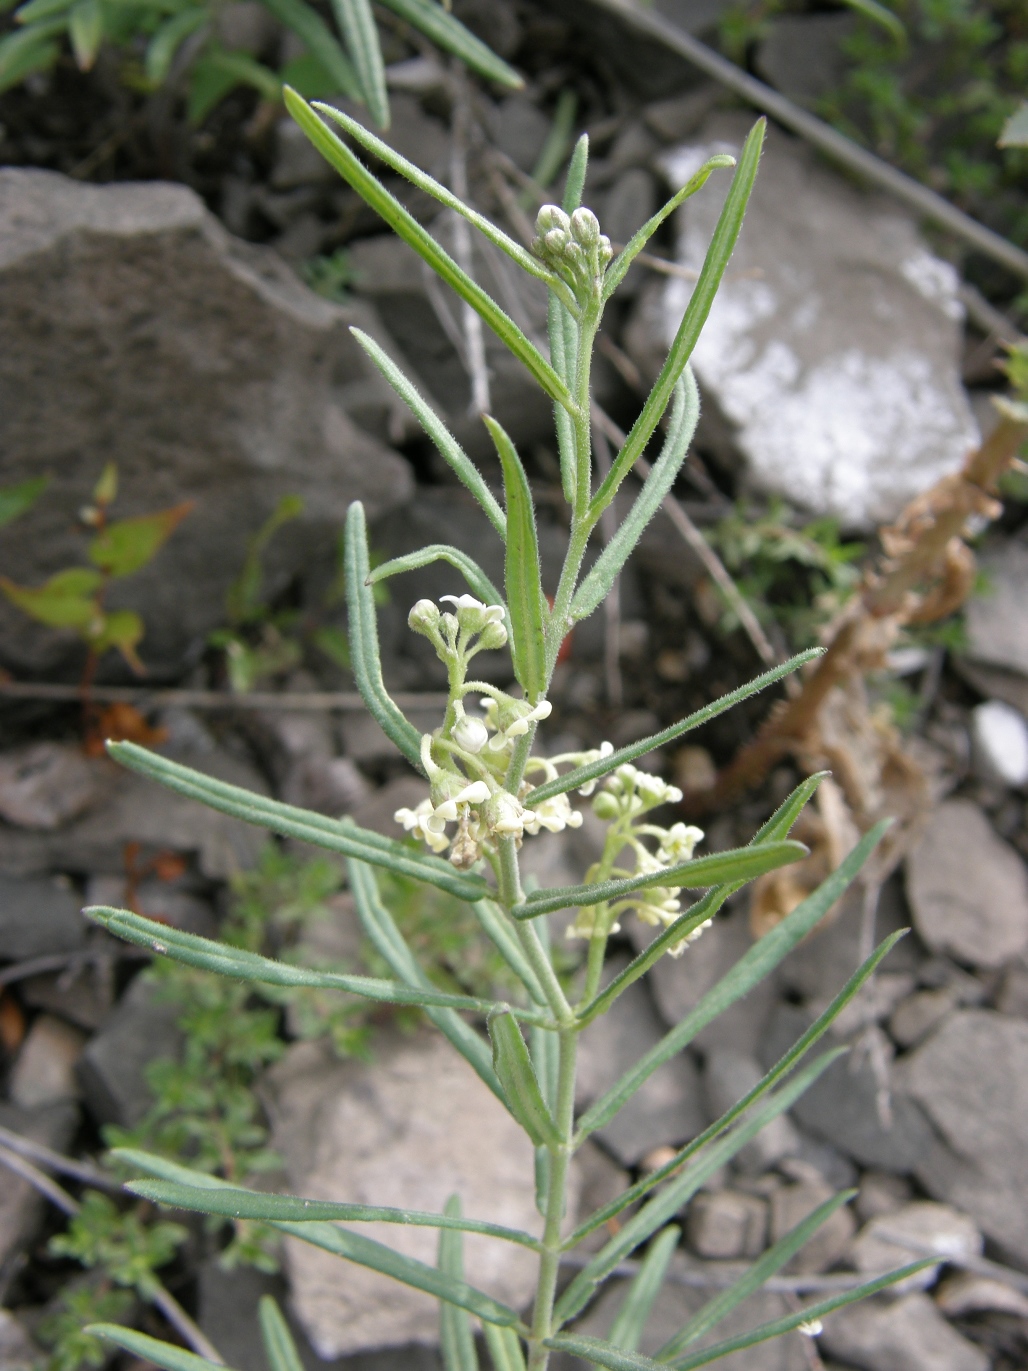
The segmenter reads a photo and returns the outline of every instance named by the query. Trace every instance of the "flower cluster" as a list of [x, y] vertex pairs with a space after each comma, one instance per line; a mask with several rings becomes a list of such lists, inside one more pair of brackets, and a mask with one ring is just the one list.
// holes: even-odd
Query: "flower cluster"
[[413, 606], [408, 617], [408, 625], [414, 631], [428, 638], [433, 644], [439, 657], [448, 665], [464, 666], [478, 651], [501, 649], [507, 642], [504, 607], [500, 605], [486, 605], [468, 594], [442, 596], [440, 600], [453, 602], [454, 612], [444, 612], [430, 599], [421, 599]]
[[609, 238], [601, 233], [599, 223], [593, 211], [583, 207], [576, 209], [570, 216], [556, 205], [548, 204], [540, 208], [536, 221], [536, 235], [531, 250], [571, 286], [579, 300], [597, 291], [613, 254]]

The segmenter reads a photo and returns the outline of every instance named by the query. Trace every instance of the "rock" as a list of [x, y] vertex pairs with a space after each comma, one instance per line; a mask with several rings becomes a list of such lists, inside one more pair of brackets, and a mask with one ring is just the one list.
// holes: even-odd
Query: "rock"
[[889, 1033], [898, 1046], [905, 1048], [913, 1046], [935, 1028], [958, 1002], [958, 997], [953, 988], [946, 986], [935, 989], [921, 990], [901, 1001], [889, 1018]]
[[[631, 1176], [588, 1138], [576, 1154], [575, 1164], [580, 1184], [579, 1206], [581, 1219], [584, 1219], [622, 1194], [631, 1184]], [[607, 1225], [601, 1225], [574, 1250], [580, 1253], [596, 1252], [609, 1240], [610, 1232]], [[623, 1223], [634, 1213], [636, 1205], [626, 1207], [617, 1218]]]
[[[94, 185], [38, 169], [5, 168], [0, 174], [0, 329], [8, 343], [0, 384], [0, 484], [7, 485], [46, 469], [54, 477], [38, 507], [5, 531], [0, 570], [29, 585], [84, 559], [84, 537], [75, 520], [106, 460], [118, 463], [122, 495], [116, 513], [123, 517], [194, 499], [195, 507], [152, 564], [118, 589], [115, 603], [141, 612], [147, 626], [141, 654], [151, 667], [178, 668], [186, 651], [224, 620], [224, 594], [242, 566], [247, 542], [286, 492], [302, 495], [306, 512], [279, 532], [267, 558], [269, 586], [280, 586], [319, 558], [330, 561], [348, 503], [360, 497], [376, 512], [405, 499], [412, 487], [408, 464], [354, 424], [345, 409], [346, 387], [355, 385], [385, 413], [391, 408], [383, 384], [347, 331], [351, 322], [381, 331], [367, 308], [334, 306], [307, 289], [272, 250], [233, 240], [186, 186], [159, 183]], [[8, 666], [39, 672], [65, 659], [68, 640], [27, 622], [6, 600], [0, 607], [0, 636]]]
[[1023, 1142], [1028, 1133], [1028, 1023], [986, 1010], [970, 1009], [955, 1011], [940, 1028], [896, 1067], [897, 1085], [921, 1105], [936, 1130], [914, 1161], [913, 1170], [929, 1194], [967, 1213], [989, 1238], [1020, 1262], [1028, 1261], [1028, 1159]]
[[931, 814], [921, 838], [906, 860], [907, 891], [917, 932], [932, 951], [947, 953], [974, 967], [996, 968], [1015, 957], [1028, 946], [1028, 874], [1018, 853], [997, 836], [982, 811], [969, 800], [947, 800]]
[[80, 1093], [75, 1070], [86, 1040], [82, 1033], [61, 1020], [48, 1014], [42, 1014], [34, 1022], [21, 1046], [8, 1082], [8, 1093], [12, 1103], [21, 1108], [31, 1109], [77, 1099]]
[[72, 745], [50, 742], [34, 743], [0, 755], [0, 816], [9, 823], [26, 829], [54, 830], [82, 814], [96, 802], [99, 795], [96, 772], [80, 749]]
[[[821, 1272], [834, 1265], [847, 1249], [856, 1229], [856, 1221], [851, 1211], [845, 1205], [832, 1215], [791, 1259], [784, 1270], [800, 1272]], [[777, 1242], [835, 1194], [834, 1188], [818, 1180], [810, 1179], [776, 1189], [770, 1196], [770, 1238], [772, 1243]]]
[[[345, 756], [356, 764], [373, 763], [397, 758], [396, 745], [389, 740], [373, 716], [363, 710], [345, 714], [340, 718], [339, 731]], [[405, 711], [406, 716], [420, 732], [430, 732], [440, 724], [441, 710], [430, 711]]]
[[967, 656], [976, 665], [1001, 668], [1028, 676], [1028, 544], [1022, 541], [1010, 540], [993, 544], [980, 556], [980, 566], [988, 585], [987, 593], [972, 596], [964, 610], [968, 643]]
[[399, 808], [415, 808], [429, 794], [427, 781], [410, 773], [396, 778], [372, 793], [369, 799], [353, 813], [353, 817], [357, 825], [396, 839], [403, 834], [393, 815]]
[[17, 961], [76, 950], [84, 946], [88, 925], [81, 913], [81, 903], [67, 880], [41, 879], [19, 879], [15, 876], [0, 874], [0, 958]]
[[[982, 1255], [983, 1237], [971, 1219], [949, 1206], [928, 1201], [914, 1201], [892, 1212], [877, 1216], [868, 1222], [851, 1245], [849, 1257], [857, 1270], [872, 1277], [936, 1253], [945, 1258], [966, 1259]], [[897, 1293], [929, 1288], [936, 1281], [941, 1267], [937, 1265], [912, 1275], [895, 1287]], [[908, 1239], [912, 1245], [905, 1245], [900, 1239]]]
[[849, 13], [822, 13], [818, 14], [783, 15], [771, 20], [757, 50], [756, 65], [761, 76], [790, 99], [802, 104], [813, 105], [823, 96], [841, 85], [846, 66], [843, 44], [854, 33], [855, 18]]
[[[210, 938], [217, 938], [217, 923], [212, 905], [180, 885], [149, 878], [139, 883], [135, 890], [135, 908], [146, 917], [158, 920], [183, 931]], [[90, 877], [86, 886], [85, 904], [125, 907], [127, 902], [126, 880], [120, 876], [100, 875]]]
[[33, 1371], [45, 1361], [45, 1356], [39, 1347], [34, 1343], [26, 1330], [16, 1317], [6, 1310], [0, 1308], [0, 1371]]
[[[413, 1038], [383, 1033], [376, 1037], [374, 1063], [336, 1062], [324, 1046], [298, 1043], [268, 1074], [267, 1099], [274, 1122], [273, 1144], [285, 1157], [292, 1194], [440, 1211], [451, 1193], [460, 1193], [465, 1213], [537, 1232], [532, 1147], [503, 1107], [443, 1038], [433, 1033]], [[438, 1309], [429, 1297], [288, 1237], [285, 1249], [294, 1309], [319, 1356], [329, 1358], [368, 1349], [437, 1341]], [[510, 1245], [470, 1236], [465, 1243], [467, 1271], [474, 1284], [519, 1309], [532, 1294], [534, 1263], [530, 1253]], [[436, 1235], [431, 1229], [386, 1225], [361, 1225], [359, 1230], [412, 1257], [435, 1264]]]
[[994, 1311], [1012, 1314], [1022, 1319], [1028, 1318], [1028, 1295], [1004, 1281], [968, 1272], [957, 1272], [944, 1279], [935, 1291], [934, 1298], [937, 1308], [949, 1318], [961, 1318], [971, 1314], [986, 1311]]
[[1028, 968], [1022, 961], [1010, 967], [1005, 974], [995, 1007], [1002, 1014], [1028, 1019]]
[[113, 965], [109, 963], [76, 966], [65, 971], [26, 977], [18, 982], [19, 998], [25, 1006], [50, 1012], [79, 1027], [93, 1032], [98, 1029], [111, 1011], [113, 1000]]
[[513, 58], [522, 40], [523, 32], [515, 5], [508, 0], [455, 0], [453, 11], [456, 17], [498, 54], [506, 58]]
[[[804, 1127], [862, 1165], [903, 1173], [912, 1170], [931, 1142], [931, 1128], [916, 1103], [898, 1090], [891, 1091], [891, 1117], [886, 1127], [879, 1114], [879, 1082], [865, 1053], [852, 1054], [833, 1063], [793, 1106], [792, 1115]], [[761, 1047], [761, 1061], [768, 1070], [812, 1022], [813, 1016], [792, 1006], [781, 1005], [776, 1012]]]
[[[733, 1048], [720, 1048], [708, 1052], [704, 1063], [703, 1083], [709, 1118], [712, 1123], [734, 1105], [760, 1081], [764, 1073], [756, 1059]], [[772, 1167], [783, 1158], [800, 1151], [800, 1140], [797, 1131], [787, 1116], [783, 1114], [770, 1122], [736, 1157], [735, 1165], [744, 1172], [758, 1174]]]
[[[622, 1164], [630, 1167], [660, 1144], [682, 1144], [701, 1132], [706, 1124], [699, 1102], [699, 1075], [691, 1056], [682, 1052], [650, 1076], [628, 1105], [595, 1135]], [[644, 982], [640, 980], [631, 985], [614, 1003], [610, 1011], [595, 1020], [581, 1035], [575, 1099], [580, 1111], [597, 1099], [665, 1035]], [[628, 957], [611, 956], [604, 970], [607, 983], [628, 964]]]
[[[31, 1184], [6, 1168], [0, 1168], [0, 1262], [5, 1262], [32, 1233], [43, 1211], [44, 1201]], [[0, 1126], [58, 1151], [64, 1150], [70, 1142], [76, 1128], [78, 1109], [68, 1101], [30, 1111], [0, 1102]]]
[[886, 1172], [870, 1170], [861, 1175], [859, 1190], [854, 1205], [859, 1218], [865, 1223], [881, 1215], [894, 1214], [910, 1201], [912, 1194], [911, 1182], [904, 1177]]
[[955, 1331], [945, 1320], [927, 1295], [914, 1293], [893, 1301], [869, 1300], [850, 1305], [826, 1317], [820, 1344], [830, 1355], [864, 1371], [988, 1371], [989, 1359], [986, 1353]]
[[[977, 440], [977, 431], [959, 376], [961, 310], [954, 269], [930, 253], [911, 219], [882, 197], [863, 193], [819, 165], [813, 151], [772, 128], [739, 243], [692, 358], [700, 385], [734, 425], [752, 485], [855, 527], [868, 528], [895, 517], [908, 500], [960, 465]], [[682, 208], [678, 260], [693, 270], [700, 267], [731, 178], [719, 173]], [[716, 115], [694, 141], [665, 155], [662, 164], [672, 185], [681, 186], [713, 151], [738, 151], [750, 120]], [[673, 338], [693, 286], [674, 277], [664, 290], [665, 340]]]
[[[598, 211], [602, 229], [614, 244], [623, 246], [628, 243], [632, 236], [656, 211], [658, 202], [657, 188], [652, 174], [642, 166], [631, 166], [620, 174], [604, 196]], [[632, 287], [641, 284], [642, 274], [639, 267], [631, 269], [620, 290], [623, 299], [632, 293]]]
[[[259, 754], [271, 768], [281, 798], [287, 803], [335, 816], [353, 811], [369, 798], [372, 789], [350, 758], [336, 756], [332, 722], [327, 714], [310, 711], [296, 712], [260, 711], [250, 719], [248, 731], [256, 743]], [[305, 680], [289, 682], [292, 689], [315, 689], [315, 682]]]
[[132, 983], [100, 1030], [90, 1041], [78, 1063], [77, 1071], [86, 1106], [98, 1122], [130, 1127], [140, 1121], [150, 1107], [152, 1096], [145, 1074], [147, 1066], [158, 1058], [178, 1056], [182, 1040], [177, 1024], [180, 1010], [158, 998], [156, 987], [139, 975]]
[[495, 145], [526, 173], [532, 172], [550, 131], [550, 121], [534, 102], [521, 93], [508, 96], [497, 105], [488, 108], [486, 119], [487, 128]]
[[1000, 700], [989, 700], [973, 708], [971, 715], [972, 754], [977, 772], [983, 780], [1011, 787], [1023, 787], [1028, 780], [1028, 723], [1019, 711]]
[[983, 696], [1002, 701], [1019, 712], [1022, 717], [1028, 717], [1028, 677], [1019, 671], [974, 663], [962, 658], [953, 658], [953, 664], [958, 674]]
[[765, 1249], [768, 1224], [768, 1205], [761, 1197], [726, 1189], [714, 1191], [701, 1191], [690, 1204], [686, 1224], [686, 1236], [691, 1247], [700, 1257], [708, 1259], [755, 1259]]
[[269, 182], [273, 190], [280, 191], [293, 189], [299, 186], [314, 184], [339, 185], [339, 175], [315, 147], [291, 117], [283, 117], [276, 125], [274, 131], [274, 155]]

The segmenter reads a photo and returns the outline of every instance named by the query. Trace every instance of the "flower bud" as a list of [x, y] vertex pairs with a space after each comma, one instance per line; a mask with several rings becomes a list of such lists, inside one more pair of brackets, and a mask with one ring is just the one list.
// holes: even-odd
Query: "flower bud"
[[537, 215], [535, 228], [538, 235], [545, 239], [550, 231], [556, 229], [566, 235], [570, 229], [571, 222], [567, 214], [558, 206], [551, 204], [546, 204], [541, 207]]
[[595, 214], [587, 208], [581, 207], [574, 211], [570, 220], [570, 230], [575, 240], [584, 247], [590, 247], [598, 245], [601, 236], [599, 223]]
[[542, 240], [547, 252], [554, 255], [558, 255], [564, 252], [568, 244], [567, 234], [561, 229], [554, 228], [545, 234]]
[[607, 790], [602, 790], [594, 796], [592, 803], [593, 810], [597, 817], [606, 822], [610, 822], [616, 819], [620, 813], [620, 805], [616, 797]]
[[506, 645], [508, 638], [506, 627], [501, 621], [490, 621], [484, 627], [479, 638], [478, 645], [484, 650], [496, 650]]
[[451, 734], [453, 741], [460, 747], [469, 753], [476, 754], [480, 753], [488, 741], [489, 734], [485, 724], [481, 719], [463, 716], [454, 724]]
[[413, 631], [421, 633], [431, 633], [436, 627], [440, 618], [440, 612], [437, 605], [429, 599], [420, 599], [412, 608], [409, 614], [408, 621], [409, 626]]

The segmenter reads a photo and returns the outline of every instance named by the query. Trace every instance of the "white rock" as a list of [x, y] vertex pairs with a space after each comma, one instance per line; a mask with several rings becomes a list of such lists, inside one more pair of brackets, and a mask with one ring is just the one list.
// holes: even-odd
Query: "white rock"
[[[754, 484], [854, 527], [872, 526], [895, 516], [909, 499], [958, 466], [978, 439], [976, 426], [961, 385], [958, 365], [961, 312], [954, 269], [930, 253], [912, 221], [884, 199], [862, 193], [818, 165], [811, 151], [772, 129], [738, 245], [692, 358], [697, 377], [734, 426]], [[701, 267], [731, 176], [720, 171], [681, 210], [678, 259], [693, 270]], [[747, 127], [737, 116], [710, 119], [697, 140], [667, 154], [662, 164], [677, 188], [714, 152], [738, 152]], [[674, 277], [665, 291], [665, 324], [670, 342], [694, 287]]]
[[[915, 1201], [892, 1213], [877, 1216], [865, 1225], [850, 1247], [850, 1258], [858, 1271], [872, 1275], [878, 1275], [935, 1253], [945, 1258], [965, 1258], [981, 1255], [984, 1240], [974, 1221], [950, 1206], [929, 1201]], [[929, 1288], [938, 1277], [940, 1266], [933, 1266], [915, 1274], [896, 1286], [897, 1292]]]
[[1010, 787], [1022, 787], [1028, 780], [1028, 724], [1020, 713], [1008, 704], [998, 700], [989, 700], [975, 707], [971, 716], [971, 733], [975, 759], [983, 779], [1000, 783]]
[[[274, 1144], [286, 1158], [291, 1191], [306, 1197], [379, 1204], [440, 1212], [451, 1194], [460, 1194], [465, 1214], [538, 1233], [541, 1224], [535, 1207], [532, 1147], [523, 1133], [496, 1098], [440, 1035], [427, 1032], [417, 1038], [377, 1035], [372, 1063], [338, 1062], [318, 1044], [297, 1044], [269, 1075], [269, 1105], [274, 1121]], [[289, 1237], [285, 1248], [294, 1309], [319, 1355], [331, 1359], [372, 1348], [437, 1341], [439, 1309], [431, 1297]], [[532, 1294], [535, 1262], [528, 1250], [505, 1242], [472, 1236], [465, 1239], [465, 1268], [469, 1282], [518, 1309], [526, 1305]], [[422, 1262], [435, 1264], [437, 1235], [431, 1228], [361, 1223], [356, 1230]]]

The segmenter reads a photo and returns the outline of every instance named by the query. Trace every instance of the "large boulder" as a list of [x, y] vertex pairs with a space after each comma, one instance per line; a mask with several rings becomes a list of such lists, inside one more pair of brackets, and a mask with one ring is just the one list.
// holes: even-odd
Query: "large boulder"
[[[118, 463], [123, 495], [115, 512], [129, 516], [192, 499], [196, 505], [155, 562], [112, 595], [112, 602], [142, 611], [147, 627], [141, 655], [151, 667], [171, 668], [224, 617], [224, 591], [239, 572], [248, 540], [286, 492], [302, 495], [306, 513], [275, 538], [270, 569], [280, 584], [332, 547], [350, 501], [363, 498], [374, 514], [402, 501], [413, 487], [405, 461], [352, 420], [349, 410], [371, 423], [390, 408], [380, 382], [347, 330], [350, 323], [381, 329], [369, 307], [340, 308], [311, 293], [273, 252], [232, 239], [188, 187], [162, 183], [86, 185], [49, 171], [7, 168], [0, 175], [0, 487], [46, 472], [52, 484], [32, 513], [4, 531], [0, 570], [19, 583], [37, 584], [57, 570], [83, 561], [84, 538], [75, 521], [106, 461]], [[29, 625], [7, 602], [0, 602], [0, 640], [7, 665], [32, 672], [52, 668], [67, 649], [63, 638]]]
[[[959, 379], [960, 310], [954, 269], [930, 253], [912, 220], [883, 197], [862, 193], [819, 165], [812, 151], [772, 129], [735, 253], [692, 358], [700, 385], [732, 426], [753, 485], [857, 528], [892, 519], [909, 499], [958, 466], [977, 441], [976, 427]], [[692, 270], [701, 266], [730, 182], [730, 174], [721, 171], [680, 210], [679, 261]], [[689, 143], [665, 155], [663, 165], [673, 185], [682, 185], [713, 152], [739, 152], [749, 121], [718, 115]], [[673, 277], [663, 291], [662, 322], [668, 341], [674, 335], [694, 286], [688, 280]]]

